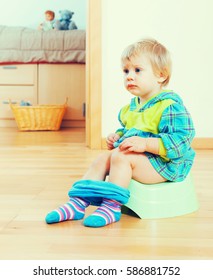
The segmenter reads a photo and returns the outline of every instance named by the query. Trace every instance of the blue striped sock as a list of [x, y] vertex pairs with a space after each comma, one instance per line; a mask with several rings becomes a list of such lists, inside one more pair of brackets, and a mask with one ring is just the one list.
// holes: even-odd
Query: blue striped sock
[[46, 218], [45, 219], [48, 224], [56, 223], [68, 220], [79, 220], [83, 218], [85, 214], [85, 208], [90, 204], [81, 198], [77, 197], [71, 197], [69, 202], [66, 203], [58, 208], [47, 214]]
[[107, 199], [103, 199], [103, 201], [101, 205], [98, 209], [96, 209], [94, 213], [89, 216], [84, 220], [83, 224], [88, 227], [102, 227], [112, 223], [115, 222], [119, 221], [121, 216], [121, 204], [116, 201]]

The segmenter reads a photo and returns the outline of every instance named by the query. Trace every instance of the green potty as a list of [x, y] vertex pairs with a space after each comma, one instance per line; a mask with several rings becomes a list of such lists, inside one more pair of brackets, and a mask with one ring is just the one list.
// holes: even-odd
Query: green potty
[[129, 189], [130, 193], [130, 198], [127, 204], [122, 207], [122, 212], [128, 214], [128, 209], [132, 210], [135, 213], [141, 218], [146, 219], [168, 218], [188, 214], [198, 210], [199, 206], [194, 186], [191, 175], [188, 175], [184, 181], [180, 182], [168, 182], [156, 184], [143, 184], [136, 181], [132, 179], [128, 189]]

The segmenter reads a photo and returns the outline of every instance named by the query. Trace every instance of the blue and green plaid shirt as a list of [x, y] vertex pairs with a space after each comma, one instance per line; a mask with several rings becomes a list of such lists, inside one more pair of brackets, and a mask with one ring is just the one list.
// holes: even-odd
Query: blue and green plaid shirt
[[115, 131], [120, 134], [121, 138], [114, 145], [116, 148], [125, 138], [133, 136], [150, 137], [154, 137], [159, 138], [160, 150], [165, 151], [165, 155], [161, 154], [157, 155], [145, 152], [151, 163], [158, 173], [169, 181], [183, 181], [188, 174], [192, 166], [194, 160], [195, 154], [194, 150], [191, 147], [191, 143], [195, 135], [195, 129], [190, 115], [179, 96], [175, 93], [171, 91], [163, 91], [149, 100], [141, 106], [139, 105], [137, 97], [133, 98], [130, 103], [122, 108], [119, 114], [119, 120], [123, 127]]

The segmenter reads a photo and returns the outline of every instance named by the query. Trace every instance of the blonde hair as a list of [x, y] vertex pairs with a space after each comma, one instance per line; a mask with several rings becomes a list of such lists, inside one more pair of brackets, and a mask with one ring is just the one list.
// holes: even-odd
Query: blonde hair
[[170, 54], [166, 47], [159, 43], [157, 40], [153, 39], [144, 39], [128, 46], [123, 52], [121, 58], [122, 62], [124, 62], [131, 59], [131, 57], [136, 57], [141, 55], [142, 54], [146, 55], [149, 59], [151, 63], [153, 71], [156, 75], [160, 75], [164, 77], [165, 79], [162, 83], [162, 85], [166, 86], [169, 82], [171, 75], [171, 66], [172, 66]]

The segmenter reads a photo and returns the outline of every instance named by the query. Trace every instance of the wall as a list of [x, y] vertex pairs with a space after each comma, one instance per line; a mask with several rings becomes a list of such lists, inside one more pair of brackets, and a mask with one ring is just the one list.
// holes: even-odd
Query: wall
[[6, 1], [1, 1], [0, 6], [0, 25], [20, 26], [24, 26], [32, 28], [36, 28], [44, 19], [44, 12], [49, 9], [55, 12], [57, 19], [59, 16], [59, 10], [67, 9], [74, 12], [73, 19], [76, 23], [79, 29], [86, 29], [86, 0], [59, 0], [61, 1], [49, 0], [8, 0]]
[[168, 88], [177, 91], [183, 99], [193, 118], [197, 133], [196, 137], [213, 137], [213, 125], [211, 124], [212, 114], [213, 94], [210, 82], [212, 81], [213, 49], [213, 38], [212, 34], [213, 18], [212, 16], [213, 4], [212, 0], [199, 0], [195, 1], [191, 0], [135, 0], [127, 1], [121, 0], [103, 0], [102, 13], [103, 11], [102, 42], [103, 46], [102, 71], [103, 79], [102, 86], [103, 90], [102, 107], [102, 135], [104, 137], [117, 128], [120, 124], [116, 121], [118, 112], [121, 106], [126, 104], [132, 96], [124, 89], [123, 85], [122, 72], [120, 66], [120, 55], [124, 48], [129, 44], [143, 37], [153, 37], [165, 44], [172, 54], [173, 64], [173, 73], [171, 81]]

